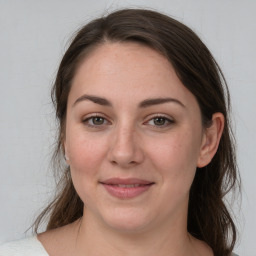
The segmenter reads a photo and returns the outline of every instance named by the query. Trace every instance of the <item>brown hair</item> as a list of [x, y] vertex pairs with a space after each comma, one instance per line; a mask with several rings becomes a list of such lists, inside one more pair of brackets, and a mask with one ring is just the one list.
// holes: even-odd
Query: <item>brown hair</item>
[[225, 118], [225, 128], [217, 152], [209, 165], [203, 168], [198, 168], [190, 192], [187, 229], [193, 236], [206, 242], [213, 250], [215, 255], [222, 256], [230, 256], [236, 240], [236, 229], [231, 216], [224, 202], [224, 196], [232, 189], [240, 184], [236, 163], [234, 147], [234, 141], [229, 121], [230, 101], [228, 89], [223, 75], [218, 65], [207, 48], [193, 31], [181, 23], [165, 15], [151, 10], [129, 9], [124, 9], [112, 13], [104, 17], [94, 20], [80, 29], [67, 50], [60, 64], [55, 83], [52, 89], [52, 97], [59, 125], [59, 132], [54, 159], [61, 164], [56, 168], [62, 173], [58, 186], [58, 192], [54, 199], [38, 218], [35, 223], [35, 229], [37, 233], [39, 225], [45, 217], [49, 217], [47, 230], [63, 226], [80, 218], [83, 213], [83, 203], [77, 194], [71, 180], [70, 171], [68, 167], [63, 168], [61, 161], [63, 161], [62, 137], [65, 132], [65, 119], [67, 107], [67, 101], [73, 78], [79, 64], [93, 48], [106, 42], [123, 42], [132, 41], [144, 44], [154, 49], [167, 58], [174, 68], [179, 78], [184, 85], [196, 98], [200, 107], [204, 126], [211, 123], [212, 115], [216, 112], [222, 112]]

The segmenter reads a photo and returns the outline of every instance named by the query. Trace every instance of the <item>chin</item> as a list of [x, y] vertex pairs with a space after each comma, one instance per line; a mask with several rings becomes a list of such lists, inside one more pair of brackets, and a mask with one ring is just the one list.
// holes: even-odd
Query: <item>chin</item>
[[145, 231], [151, 227], [152, 223], [152, 219], [144, 212], [134, 209], [123, 209], [117, 208], [116, 210], [108, 212], [108, 213], [103, 215], [103, 220], [106, 225], [112, 229], [117, 231], [121, 233], [139, 233]]

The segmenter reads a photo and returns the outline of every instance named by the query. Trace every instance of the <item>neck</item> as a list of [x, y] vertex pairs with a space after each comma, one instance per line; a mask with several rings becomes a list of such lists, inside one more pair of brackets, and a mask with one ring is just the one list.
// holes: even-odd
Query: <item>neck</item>
[[[93, 215], [86, 211], [80, 223], [77, 239], [76, 250], [76, 256], [85, 255], [99, 255], [103, 256], [108, 255], [117, 256], [121, 255], [128, 256], [143, 256], [141, 255], [154, 256], [156, 255], [161, 256], [175, 256], [179, 255], [182, 256], [193, 255], [194, 247], [193, 239], [191, 237], [187, 232], [186, 225], [186, 216], [181, 216], [173, 221], [164, 221], [163, 225], [160, 224], [150, 230], [142, 230], [134, 232], [126, 232], [107, 227], [98, 221], [95, 220]], [[199, 255], [198, 253], [194, 255]]]

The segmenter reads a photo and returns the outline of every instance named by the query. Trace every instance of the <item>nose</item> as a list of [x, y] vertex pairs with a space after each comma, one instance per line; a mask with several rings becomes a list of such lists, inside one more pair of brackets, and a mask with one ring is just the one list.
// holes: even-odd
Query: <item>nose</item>
[[144, 158], [144, 154], [143, 152], [142, 145], [140, 145], [140, 142], [138, 134], [137, 134], [135, 129], [131, 127], [120, 127], [115, 130], [114, 134], [111, 139], [108, 155], [109, 160], [112, 164], [117, 165], [123, 168], [129, 168], [137, 165], [143, 162]]

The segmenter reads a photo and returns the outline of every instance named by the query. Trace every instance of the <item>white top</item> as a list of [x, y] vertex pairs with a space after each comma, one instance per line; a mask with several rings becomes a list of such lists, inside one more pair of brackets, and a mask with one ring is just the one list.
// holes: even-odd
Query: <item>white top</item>
[[43, 246], [37, 238], [36, 236], [35, 236], [27, 238], [11, 242], [0, 245], [0, 256], [49, 256], [47, 252], [45, 250]]
[[[43, 246], [36, 236], [35, 236], [23, 239], [1, 245], [0, 246], [0, 256], [49, 256], [47, 252], [45, 250]], [[239, 255], [233, 254], [233, 256], [237, 256]]]

